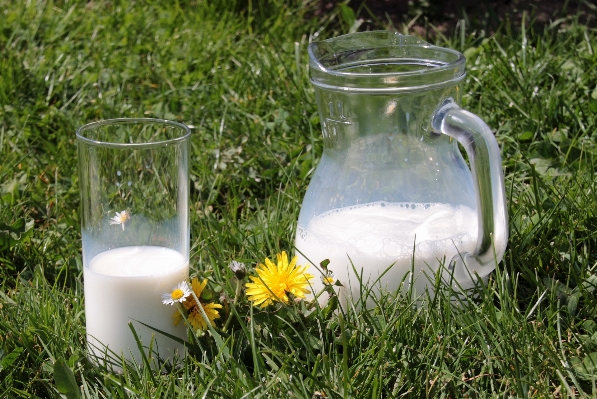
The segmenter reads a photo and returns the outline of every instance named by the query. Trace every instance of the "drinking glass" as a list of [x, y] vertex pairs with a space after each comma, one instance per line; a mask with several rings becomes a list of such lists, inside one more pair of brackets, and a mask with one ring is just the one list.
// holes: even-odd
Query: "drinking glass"
[[129, 324], [133, 327], [138, 338], [150, 359], [172, 360], [176, 357], [184, 356], [184, 345], [156, 331], [159, 330], [183, 340], [187, 335], [183, 323], [175, 327], [172, 316], [176, 309], [161, 302], [161, 295], [188, 277], [190, 232], [189, 223], [189, 128], [180, 123], [157, 119], [131, 119], [125, 118], [100, 121], [84, 125], [77, 130], [80, 193], [81, 197], [81, 224], [87, 340], [90, 358], [97, 363], [106, 362], [119, 370], [120, 359], [142, 361], [137, 341]]

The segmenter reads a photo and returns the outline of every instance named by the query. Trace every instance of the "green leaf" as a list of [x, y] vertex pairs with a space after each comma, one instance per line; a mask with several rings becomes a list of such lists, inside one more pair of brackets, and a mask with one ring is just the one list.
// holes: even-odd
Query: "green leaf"
[[477, 55], [484, 49], [481, 47], [470, 47], [465, 50], [463, 54], [467, 60], [467, 62], [474, 61], [477, 57]]
[[23, 347], [16, 347], [11, 353], [6, 356], [1, 358], [0, 367], [0, 371], [7, 368], [13, 364], [14, 362], [19, 356], [23, 351]]
[[586, 332], [591, 333], [595, 332], [597, 329], [597, 324], [595, 321], [588, 319], [590, 320], [586, 320], [582, 323], [582, 327]]
[[13, 248], [17, 243], [26, 241], [31, 235], [33, 231], [32, 228], [34, 224], [34, 220], [33, 219], [28, 222], [26, 222], [25, 218], [19, 218], [11, 225], [0, 223], [0, 251], [9, 248]]
[[597, 288], [597, 275], [591, 275], [584, 281], [583, 281], [582, 285], [584, 289], [591, 293]]
[[333, 295], [335, 296], [330, 297], [327, 304], [325, 308], [322, 309], [322, 315], [324, 320], [328, 318], [329, 315], [333, 314], [333, 313], [338, 307], [339, 302], [337, 296]]
[[556, 143], [560, 143], [567, 139], [566, 131], [557, 129], [554, 129], [554, 130], [548, 133], [547, 132], [547, 137], [552, 141]]
[[580, 293], [579, 292], [575, 292], [569, 296], [568, 299], [567, 303], [567, 307], [569, 314], [574, 315], [576, 314], [576, 311], [580, 297]]
[[54, 378], [56, 386], [59, 392], [65, 395], [69, 399], [77, 399], [81, 398], [79, 386], [77, 385], [75, 377], [73, 371], [69, 367], [63, 357], [58, 358], [54, 364]]
[[519, 141], [529, 141], [533, 139], [534, 135], [534, 133], [530, 131], [526, 131], [524, 132], [519, 134], [517, 137]]
[[213, 287], [213, 292], [218, 294], [222, 292], [223, 288], [221, 285], [217, 284]]
[[326, 259], [320, 262], [320, 264], [321, 268], [325, 271], [327, 271], [327, 268], [330, 262], [330, 260], [328, 259]]
[[214, 291], [208, 288], [205, 288], [201, 294], [201, 299], [208, 301], [212, 300], [214, 297]]
[[586, 380], [595, 380], [597, 377], [597, 352], [592, 352], [583, 358], [582, 360], [578, 357], [571, 359], [571, 361], [573, 368], [579, 377]]
[[541, 158], [534, 158], [530, 159], [530, 164], [534, 165], [535, 169], [538, 173], [542, 175], [546, 173], [548, 169], [552, 166], [553, 162], [551, 159]]
[[350, 7], [346, 4], [340, 3], [342, 4], [338, 4], [338, 7], [343, 21], [350, 27], [355, 23], [356, 17], [351, 7]]

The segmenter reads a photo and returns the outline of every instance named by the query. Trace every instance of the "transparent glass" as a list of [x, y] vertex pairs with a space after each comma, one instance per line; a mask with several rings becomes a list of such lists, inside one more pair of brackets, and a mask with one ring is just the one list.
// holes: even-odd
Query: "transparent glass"
[[[360, 282], [367, 284], [377, 292], [412, 288], [416, 295], [432, 288], [437, 277], [443, 278], [457, 289], [470, 289], [478, 278], [485, 278], [502, 258], [506, 247], [508, 231], [504, 184], [499, 148], [491, 131], [481, 119], [458, 107], [465, 70], [465, 59], [459, 52], [431, 45], [413, 37], [385, 31], [351, 34], [311, 44], [309, 48], [311, 79], [315, 91], [324, 141], [324, 152], [314, 173], [302, 204], [295, 241], [301, 262], [312, 264], [311, 272], [320, 277], [319, 262], [330, 259], [329, 268], [345, 287], [340, 291], [344, 299], [356, 300], [360, 294]], [[458, 143], [467, 151], [470, 168], [461, 155]], [[316, 293], [323, 288], [323, 283], [317, 277], [313, 287]]]
[[130, 321], [146, 350], [151, 346], [152, 360], [156, 362], [158, 357], [165, 360], [184, 355], [184, 347], [173, 340], [141, 324], [145, 324], [180, 338], [186, 338], [186, 331], [183, 325], [173, 326], [172, 315], [176, 309], [161, 303], [161, 295], [188, 277], [190, 232], [189, 225], [189, 159], [188, 150], [190, 131], [184, 124], [157, 119], [113, 119], [86, 124], [77, 130], [77, 135], [80, 184], [86, 325], [89, 354], [98, 363], [117, 361], [121, 356], [141, 362], [140, 353], [134, 336], [129, 326]]

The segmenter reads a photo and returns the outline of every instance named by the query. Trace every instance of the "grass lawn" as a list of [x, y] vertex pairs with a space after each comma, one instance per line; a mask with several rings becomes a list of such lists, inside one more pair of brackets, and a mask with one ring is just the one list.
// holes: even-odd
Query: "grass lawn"
[[194, 340], [194, 352], [179, 367], [153, 372], [141, 364], [126, 364], [122, 374], [90, 363], [86, 354], [75, 128], [87, 122], [114, 117], [158, 117], [180, 121], [192, 127], [191, 172], [191, 273], [209, 279], [212, 292], [234, 297], [235, 281], [228, 265], [233, 259], [253, 267], [283, 250], [291, 252], [301, 201], [323, 148], [319, 120], [307, 68], [307, 44], [349, 31], [352, 15], [341, 7], [323, 17], [311, 18], [316, 5], [309, 1], [206, 1], [0, 1], [0, 353], [0, 398], [93, 397], [335, 398], [462, 397], [597, 397], [597, 33], [570, 16], [536, 30], [527, 20], [516, 31], [505, 24], [493, 37], [465, 29], [434, 39], [438, 44], [463, 51], [468, 59], [462, 106], [482, 117], [494, 131], [502, 152], [510, 221], [510, 238], [506, 255], [477, 298], [459, 306], [451, 305], [449, 292], [441, 293], [425, 306], [413, 307], [408, 297], [382, 297], [377, 308], [340, 313], [317, 310], [307, 315], [299, 305], [262, 311], [240, 300], [225, 331], [221, 323]]

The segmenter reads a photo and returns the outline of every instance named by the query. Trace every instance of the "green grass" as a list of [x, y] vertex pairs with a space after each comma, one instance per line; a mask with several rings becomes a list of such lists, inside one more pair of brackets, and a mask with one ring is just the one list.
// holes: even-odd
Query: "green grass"
[[510, 220], [510, 239], [505, 257], [477, 299], [453, 307], [448, 291], [418, 309], [405, 298], [383, 298], [378, 309], [337, 314], [320, 309], [306, 316], [298, 306], [264, 313], [241, 303], [228, 331], [219, 331], [223, 345], [209, 332], [197, 340], [203, 351], [185, 359], [182, 368], [153, 373], [140, 365], [128, 365], [122, 375], [92, 365], [86, 359], [75, 128], [86, 122], [110, 117], [151, 116], [178, 120], [193, 126], [191, 161], [192, 271], [209, 278], [233, 297], [235, 286], [226, 264], [235, 259], [252, 266], [281, 250], [291, 250], [301, 200], [322, 149], [319, 120], [308, 78], [306, 48], [310, 40], [340, 34], [351, 27], [350, 17], [335, 11], [322, 20], [312, 19], [314, 3], [271, 1], [235, 2], [218, 1], [168, 2], [101, 1], [85, 3], [0, 0], [0, 397], [60, 397], [53, 369], [72, 374], [84, 397], [118, 397], [317, 398], [317, 391], [331, 398], [442, 397], [597, 397], [597, 179], [596, 175], [597, 69], [597, 33], [570, 17], [537, 30], [526, 25], [511, 32], [506, 25], [492, 38], [465, 31], [438, 37], [436, 43], [464, 51], [469, 61], [463, 106], [481, 116], [493, 128], [503, 153]]

